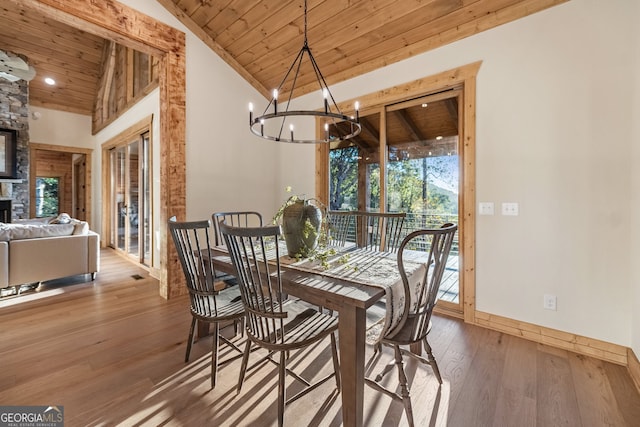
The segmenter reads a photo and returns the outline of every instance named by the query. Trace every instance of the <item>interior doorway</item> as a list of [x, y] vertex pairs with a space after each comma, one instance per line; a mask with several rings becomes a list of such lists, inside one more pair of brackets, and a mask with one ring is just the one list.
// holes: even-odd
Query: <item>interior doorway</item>
[[[30, 193], [29, 216], [33, 218], [40, 216], [38, 207], [41, 206], [38, 199], [40, 193], [37, 188], [38, 178], [57, 178], [59, 182], [57, 194], [58, 201], [56, 214], [67, 213], [74, 218], [88, 222], [91, 227], [91, 157], [93, 150], [84, 148], [35, 143], [31, 142], [29, 146], [30, 152]], [[52, 212], [47, 211], [47, 216]]]

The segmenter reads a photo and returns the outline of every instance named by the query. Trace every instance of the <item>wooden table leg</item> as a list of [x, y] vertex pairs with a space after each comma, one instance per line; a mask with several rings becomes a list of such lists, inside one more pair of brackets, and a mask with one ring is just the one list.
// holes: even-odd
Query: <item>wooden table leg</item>
[[351, 307], [344, 307], [339, 313], [339, 341], [342, 388], [341, 392], [343, 427], [361, 427], [363, 423], [364, 379], [365, 353], [366, 312], [363, 308]]

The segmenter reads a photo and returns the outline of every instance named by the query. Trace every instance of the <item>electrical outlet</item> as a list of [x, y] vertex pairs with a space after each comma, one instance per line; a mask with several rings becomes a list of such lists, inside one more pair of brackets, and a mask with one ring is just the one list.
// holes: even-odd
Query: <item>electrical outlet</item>
[[545, 294], [544, 297], [543, 308], [549, 310], [557, 310], [557, 298], [555, 295]]
[[504, 202], [506, 203], [502, 203], [502, 215], [507, 216], [518, 216], [519, 214], [519, 206], [517, 202]]
[[494, 215], [494, 203], [492, 202], [480, 202], [479, 205], [479, 214], [482, 215]]

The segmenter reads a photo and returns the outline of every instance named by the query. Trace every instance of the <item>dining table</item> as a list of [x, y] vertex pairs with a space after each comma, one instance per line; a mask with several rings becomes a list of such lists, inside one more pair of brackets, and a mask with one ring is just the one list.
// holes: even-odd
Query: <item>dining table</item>
[[[280, 264], [283, 292], [320, 307], [331, 310], [338, 316], [338, 336], [341, 382], [342, 419], [344, 426], [363, 426], [366, 342], [372, 343], [379, 340], [380, 336], [397, 324], [402, 313], [404, 290], [397, 266], [397, 254], [393, 252], [383, 252], [368, 250], [347, 245], [332, 250], [333, 255], [322, 262], [316, 260], [289, 258], [286, 250], [280, 251]], [[234, 267], [225, 247], [212, 247], [212, 258], [214, 267], [224, 273], [235, 274]], [[367, 324], [367, 310], [384, 297], [387, 315], [381, 318], [376, 329]], [[423, 276], [417, 272], [426, 268], [418, 259], [407, 261], [415, 266], [408, 268], [410, 279]]]

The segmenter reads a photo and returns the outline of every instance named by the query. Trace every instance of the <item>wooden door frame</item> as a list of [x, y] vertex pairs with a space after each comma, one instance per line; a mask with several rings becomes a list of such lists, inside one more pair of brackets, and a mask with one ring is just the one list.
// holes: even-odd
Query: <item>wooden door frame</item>
[[[87, 190], [90, 198], [90, 188], [88, 191], [87, 186], [90, 186], [90, 182], [88, 185], [86, 180], [88, 176], [87, 173], [87, 168], [90, 164], [91, 156], [87, 160], [87, 155], [82, 156], [72, 160], [72, 209], [74, 217], [78, 218], [78, 203], [77, 205], [79, 191], [78, 184], [78, 177], [83, 175], [84, 181], [84, 190], [82, 191], [84, 194], [84, 220], [89, 221], [92, 219], [87, 216], [87, 212], [92, 212], [87, 210]], [[79, 170], [84, 172], [78, 173]]]
[[[85, 216], [90, 222], [92, 213], [91, 206], [92, 194], [91, 177], [91, 161], [93, 149], [57, 145], [31, 142], [29, 144], [29, 192], [30, 196], [29, 209], [29, 217], [35, 217], [35, 187], [37, 171], [37, 151], [49, 151], [84, 155], [86, 160], [85, 177], [85, 201], [86, 207]], [[69, 166], [73, 169], [73, 160]]]
[[[462, 121], [461, 139], [459, 143], [461, 159], [460, 171], [462, 192], [459, 198], [459, 219], [461, 226], [458, 231], [461, 253], [465, 255], [460, 260], [460, 293], [462, 313], [437, 306], [438, 310], [454, 316], [461, 317], [467, 322], [475, 323], [476, 312], [475, 297], [475, 170], [475, 150], [476, 138], [475, 131], [476, 77], [482, 62], [479, 61], [404, 84], [362, 96], [357, 99], [364, 108], [360, 108], [360, 115], [363, 116], [372, 112], [384, 111], [386, 105], [461, 86], [463, 105], [459, 105]], [[316, 198], [328, 206], [329, 196], [329, 144], [318, 144], [316, 148], [316, 175], [315, 190]], [[354, 114], [354, 106], [356, 98], [339, 103], [338, 108], [346, 114]], [[324, 136], [323, 124], [317, 120], [316, 132], [320, 139]], [[383, 152], [379, 158], [385, 157]]]
[[160, 253], [160, 295], [166, 298], [187, 293], [177, 254], [173, 246], [168, 244], [168, 210], [171, 206], [171, 214], [183, 221], [186, 217], [186, 171], [185, 148], [186, 96], [185, 65], [185, 33], [114, 0], [91, 1], [81, 0], [9, 0], [9, 7], [32, 9], [41, 13], [49, 19], [56, 20], [90, 33], [98, 35], [128, 47], [156, 56], [159, 60], [160, 118], [160, 132], [162, 140], [160, 144], [160, 224], [158, 224]]

